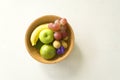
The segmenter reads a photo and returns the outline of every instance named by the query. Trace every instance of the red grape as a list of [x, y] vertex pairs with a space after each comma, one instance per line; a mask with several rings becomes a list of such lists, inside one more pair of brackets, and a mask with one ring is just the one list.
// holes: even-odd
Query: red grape
[[56, 31], [60, 30], [60, 25], [55, 23], [53, 24], [54, 23], [49, 23], [48, 27], [52, 30], [55, 31]]
[[51, 30], [52, 29], [53, 23], [49, 23], [48, 26]]
[[66, 31], [67, 27], [68, 26], [62, 26], [60, 27], [61, 31]]
[[56, 23], [53, 24], [54, 31], [56, 31], [60, 30], [60, 25]]
[[55, 32], [54, 34], [54, 38], [57, 40], [61, 40], [62, 38], [61, 32]]
[[55, 24], [59, 24], [60, 26], [60, 19], [59, 21], [58, 19], [54, 21]]
[[64, 38], [69, 35], [68, 34], [66, 31], [61, 31], [62, 37], [63, 38]]
[[66, 18], [62, 18], [60, 21], [61, 26], [62, 25], [66, 25], [67, 23], [67, 22]]

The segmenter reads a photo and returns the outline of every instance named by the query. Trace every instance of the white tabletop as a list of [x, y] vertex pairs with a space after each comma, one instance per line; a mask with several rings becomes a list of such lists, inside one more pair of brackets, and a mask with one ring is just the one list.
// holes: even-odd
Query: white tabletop
[[[120, 80], [120, 0], [0, 0], [0, 80]], [[43, 64], [36, 61], [30, 56], [25, 47], [24, 40], [26, 31], [31, 22], [37, 18], [43, 15], [48, 15], [46, 14], [51, 14], [67, 18], [68, 21], [71, 25], [74, 31], [75, 35], [75, 45], [73, 50], [67, 59], [59, 63], [50, 65], [47, 64]]]

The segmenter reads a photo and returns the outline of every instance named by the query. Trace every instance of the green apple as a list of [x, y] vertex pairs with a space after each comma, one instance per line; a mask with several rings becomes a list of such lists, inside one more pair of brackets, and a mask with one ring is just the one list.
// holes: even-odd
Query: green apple
[[54, 35], [52, 30], [48, 29], [45, 29], [41, 31], [39, 35], [39, 38], [41, 42], [46, 43], [47, 43], [47, 44], [52, 42], [54, 38]]
[[40, 50], [40, 55], [45, 59], [53, 59], [51, 58], [55, 57], [56, 53], [56, 49], [51, 45], [48, 45], [46, 44], [42, 46]]

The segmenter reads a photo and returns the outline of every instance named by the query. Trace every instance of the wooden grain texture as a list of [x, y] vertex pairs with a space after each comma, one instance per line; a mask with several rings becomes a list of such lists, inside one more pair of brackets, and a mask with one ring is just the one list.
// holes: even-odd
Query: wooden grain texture
[[31, 34], [36, 27], [41, 24], [52, 22], [56, 21], [54, 20], [61, 18], [59, 16], [51, 15], [47, 15], [40, 17], [33, 21], [28, 28], [25, 35], [25, 45], [28, 52], [34, 59], [40, 62], [47, 64], [51, 64], [59, 62], [65, 59], [71, 52], [73, 48], [74, 44], [74, 33], [69, 23], [67, 24], [69, 33], [69, 43], [68, 41], [69, 46], [65, 52], [64, 55], [57, 57], [51, 60], [47, 60], [41, 57], [39, 52], [36, 48], [31, 45], [30, 38]]

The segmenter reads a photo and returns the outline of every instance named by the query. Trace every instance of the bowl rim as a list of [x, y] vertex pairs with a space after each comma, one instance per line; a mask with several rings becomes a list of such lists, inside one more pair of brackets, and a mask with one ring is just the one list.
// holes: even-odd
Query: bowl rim
[[31, 27], [35, 28], [33, 30], [38, 26], [34, 27], [32, 26], [39, 20], [46, 17], [54, 17], [61, 18], [61, 17], [54, 15], [45, 15], [41, 16], [32, 21], [32, 22], [28, 27], [25, 34], [25, 46], [28, 52], [32, 57], [33, 58], [39, 62], [41, 62], [47, 64], [51, 64], [60, 62], [66, 58], [67, 58], [67, 57], [71, 52], [74, 46], [74, 39], [75, 39], [73, 30], [70, 24], [68, 23], [69, 28], [71, 33], [72, 33], [71, 36], [72, 40], [71, 38], [70, 43], [73, 43], [71, 44], [70, 44], [69, 48], [67, 52], [68, 55], [65, 55], [58, 59], [50, 61], [43, 61], [32, 55], [32, 54], [28, 46], [28, 40], [27, 42], [28, 37], [28, 33]]

